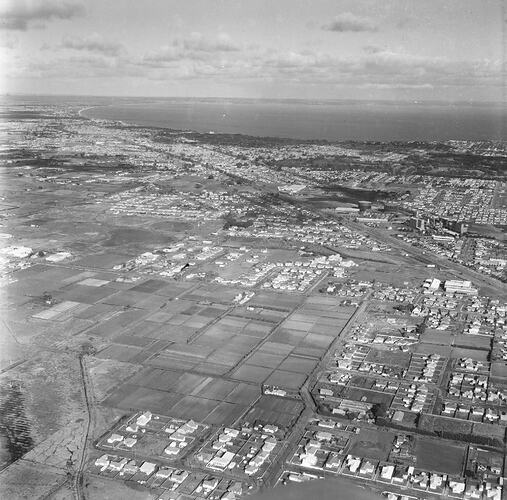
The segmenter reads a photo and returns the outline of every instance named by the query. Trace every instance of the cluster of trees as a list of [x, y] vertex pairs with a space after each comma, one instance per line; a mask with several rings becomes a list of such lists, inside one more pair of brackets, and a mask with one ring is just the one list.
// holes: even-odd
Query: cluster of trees
[[479, 434], [475, 434], [472, 432], [459, 431], [459, 427], [454, 430], [448, 429], [434, 429], [422, 425], [420, 417], [415, 420], [415, 427], [404, 425], [400, 423], [394, 422], [386, 415], [380, 415], [380, 413], [376, 419], [376, 425], [402, 430], [405, 432], [410, 431], [418, 434], [432, 436], [452, 440], [459, 441], [486, 446], [503, 449], [505, 439], [501, 439], [496, 436], [491, 436]]
[[253, 219], [240, 219], [235, 216], [232, 212], [230, 212], [223, 216], [224, 224], [222, 229], [227, 229], [231, 227], [236, 227], [245, 228], [250, 227], [253, 223]]

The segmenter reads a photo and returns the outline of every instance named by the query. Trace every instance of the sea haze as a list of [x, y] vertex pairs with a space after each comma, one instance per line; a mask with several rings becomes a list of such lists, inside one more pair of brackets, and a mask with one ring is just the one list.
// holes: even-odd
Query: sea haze
[[462, 140], [507, 140], [507, 106], [491, 104], [473, 104], [366, 102], [334, 101], [328, 102], [256, 100], [196, 100], [176, 99], [142, 101], [122, 99], [107, 106], [94, 107], [83, 111], [83, 116], [91, 118], [117, 120], [132, 124], [202, 132], [228, 133], [300, 139], [323, 139], [331, 141], [354, 140], [399, 141], [437, 141], [453, 139]]

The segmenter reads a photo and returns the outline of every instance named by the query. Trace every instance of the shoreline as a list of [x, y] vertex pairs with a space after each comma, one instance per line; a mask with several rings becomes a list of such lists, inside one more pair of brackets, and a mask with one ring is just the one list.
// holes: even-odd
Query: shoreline
[[[393, 143], [399, 142], [444, 143], [451, 141], [478, 142], [488, 141], [489, 142], [507, 142], [507, 137], [500, 136], [492, 138], [478, 137], [473, 138], [456, 136], [454, 137], [443, 137], [438, 139], [434, 137], [418, 137], [409, 139], [401, 137], [394, 137], [389, 138], [378, 136], [365, 137], [361, 138], [345, 137], [319, 137], [301, 136], [289, 134], [267, 134], [243, 131], [231, 131], [212, 129], [200, 130], [190, 127], [183, 128], [171, 126], [168, 124], [155, 124], [149, 119], [139, 121], [131, 119], [96, 118], [88, 116], [85, 113], [96, 108], [112, 108], [122, 105], [117, 103], [113, 104], [110, 103], [106, 104], [98, 104], [81, 108], [76, 114], [81, 118], [94, 121], [105, 121], [113, 123], [118, 123], [123, 126], [128, 126], [161, 130], [166, 130], [183, 133], [225, 135], [234, 135], [262, 139], [275, 139], [285, 141], [296, 141], [335, 144], [347, 142], [370, 142]], [[127, 107], [129, 104], [122, 104]]]
[[87, 117], [82, 114], [85, 111], [97, 108], [111, 106], [110, 104], [106, 104], [102, 105], [96, 105], [90, 106], [83, 108], [79, 109], [78, 113], [77, 113], [79, 117], [85, 118], [88, 119], [93, 119], [88, 117]]

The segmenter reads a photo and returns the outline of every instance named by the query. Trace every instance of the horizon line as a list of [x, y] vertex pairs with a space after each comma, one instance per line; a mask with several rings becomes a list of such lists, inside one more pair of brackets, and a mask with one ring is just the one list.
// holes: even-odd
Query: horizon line
[[455, 105], [459, 104], [476, 105], [496, 105], [507, 106], [507, 100], [499, 101], [463, 100], [417, 99], [372, 99], [350, 98], [332, 98], [278, 97], [259, 97], [195, 96], [179, 96], [159, 95], [155, 96], [137, 95], [92, 94], [27, 93], [9, 92], [0, 92], [0, 97], [61, 97], [125, 99], [162, 99], [195, 100], [205, 100], [222, 101], [226, 100], [235, 101], [245, 100], [252, 101], [277, 101], [300, 102], [313, 102], [330, 103], [335, 102], [376, 103], [399, 103], [422, 104], [440, 104]]

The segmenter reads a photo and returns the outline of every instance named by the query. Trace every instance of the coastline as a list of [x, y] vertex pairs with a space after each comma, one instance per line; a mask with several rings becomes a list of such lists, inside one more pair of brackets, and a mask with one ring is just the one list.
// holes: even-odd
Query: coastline
[[80, 109], [77, 114], [80, 117], [88, 119], [93, 119], [81, 114], [84, 112], [88, 110], [89, 110], [102, 107], [107, 107], [112, 105], [108, 104], [105, 104], [103, 105], [98, 105], [90, 106], [83, 108]]
[[[471, 113], [470, 109], [461, 112], [447, 113], [440, 109], [429, 108], [426, 113], [420, 106], [416, 109], [411, 106], [403, 109], [396, 107], [386, 109], [372, 107], [345, 109], [335, 112], [336, 108], [331, 112], [321, 104], [313, 105], [313, 110], [295, 105], [290, 109], [277, 106], [270, 110], [264, 105], [260, 108], [253, 104], [238, 103], [232, 107], [207, 103], [203, 106], [196, 102], [187, 102], [183, 104], [169, 104], [107, 103], [84, 107], [77, 112], [79, 117], [93, 120], [117, 122], [123, 125], [202, 134], [214, 133], [220, 135], [239, 135], [262, 138], [267, 137], [285, 140], [320, 141], [335, 143], [350, 141], [395, 142], [415, 141], [420, 142], [471, 141], [507, 141], [507, 131], [503, 124], [507, 117], [501, 112], [491, 112], [491, 108], [484, 108], [482, 113]], [[107, 108], [96, 113], [102, 118], [94, 117], [94, 108]]]

